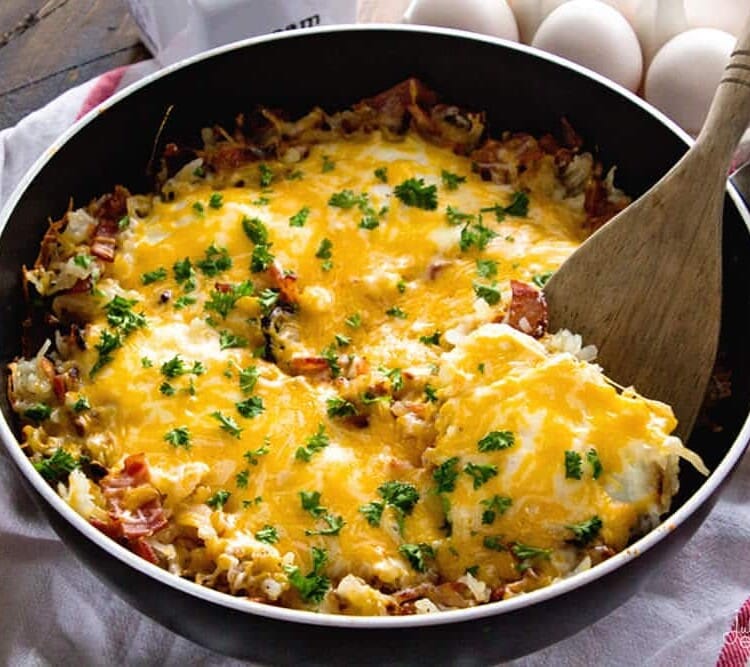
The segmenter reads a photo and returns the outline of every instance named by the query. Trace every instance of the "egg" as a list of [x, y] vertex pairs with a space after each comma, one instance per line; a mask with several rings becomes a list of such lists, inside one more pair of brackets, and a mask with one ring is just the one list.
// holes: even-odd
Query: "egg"
[[645, 68], [647, 68], [657, 51], [669, 40], [687, 29], [688, 25], [683, 0], [643, 0], [638, 7], [632, 21], [633, 26], [641, 46]]
[[466, 30], [490, 35], [518, 42], [519, 37], [518, 28], [513, 13], [505, 0], [463, 0], [459, 3], [454, 0], [413, 0], [404, 14], [403, 21], [407, 23], [447, 27]]
[[711, 27], [726, 31], [738, 37], [745, 20], [750, 16], [750, 2], [738, 0], [684, 0], [685, 9], [688, 25], [692, 27]]
[[568, 0], [507, 0], [509, 5], [513, 12], [517, 23], [520, 39], [524, 44], [530, 44], [535, 34], [538, 27], [548, 14]]
[[705, 119], [709, 106], [735, 44], [734, 36], [726, 32], [711, 28], [697, 28], [682, 33], [671, 39], [657, 52], [648, 70], [645, 83], [645, 98], [665, 113], [690, 133], [697, 135]]
[[590, 68], [633, 91], [639, 87], [642, 75], [642, 61], [641, 50], [635, 33], [625, 18], [614, 8], [597, 0], [572, 0], [554, 10], [540, 25], [532, 42], [534, 46], [556, 54]]

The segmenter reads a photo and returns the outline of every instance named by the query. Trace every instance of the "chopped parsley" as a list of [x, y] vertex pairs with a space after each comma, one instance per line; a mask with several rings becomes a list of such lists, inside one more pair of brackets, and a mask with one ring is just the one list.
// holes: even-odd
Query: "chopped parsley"
[[354, 329], [360, 328], [362, 321], [360, 313], [355, 313], [345, 319], [344, 321], [346, 325]]
[[345, 209], [350, 209], [356, 206], [360, 206], [367, 203], [367, 195], [365, 194], [356, 195], [351, 189], [346, 189], [339, 192], [332, 194], [328, 201], [329, 206]]
[[295, 214], [289, 218], [289, 225], [293, 227], [303, 227], [307, 220], [311, 211], [310, 207], [304, 206]]
[[153, 365], [153, 361], [147, 357], [145, 356], [141, 358], [141, 366], [144, 368], [151, 368]]
[[73, 259], [74, 264], [84, 269], [89, 269], [94, 258], [90, 255], [87, 254], [83, 255], [76, 255]]
[[112, 352], [121, 347], [123, 343], [122, 338], [119, 332], [113, 333], [107, 330], [102, 330], [99, 342], [94, 346], [99, 354], [98, 358], [92, 367], [90, 373], [91, 378], [108, 363], [112, 361]]
[[598, 516], [594, 515], [589, 519], [576, 524], [565, 526], [573, 532], [574, 538], [569, 541], [577, 546], [582, 547], [586, 546], [597, 537], [603, 525], [602, 521]]
[[295, 453], [295, 459], [307, 462], [311, 460], [313, 454], [327, 447], [330, 443], [329, 436], [325, 433], [325, 428], [323, 424], [319, 424], [317, 432], [308, 438], [304, 447], [299, 447]]
[[220, 209], [223, 205], [223, 196], [221, 193], [215, 192], [210, 195], [209, 200], [209, 207], [216, 209]]
[[590, 465], [592, 469], [592, 476], [596, 481], [603, 471], [603, 467], [600, 460], [596, 449], [592, 448], [586, 453], [586, 460]]
[[323, 155], [322, 159], [322, 163], [321, 172], [323, 173], [327, 173], [335, 169], [335, 164], [328, 155]]
[[186, 259], [176, 261], [173, 265], [173, 273], [176, 282], [182, 286], [184, 291], [187, 292], [193, 291], [196, 287], [196, 272], [189, 258], [184, 258]]
[[242, 401], [235, 403], [235, 406], [240, 415], [246, 418], [254, 418], [260, 415], [264, 410], [264, 406], [262, 398], [258, 396], [252, 396]]
[[498, 236], [496, 232], [484, 225], [481, 218], [475, 223], [467, 223], [461, 230], [459, 242], [459, 247], [463, 253], [474, 247], [481, 251], [485, 249], [490, 240]]
[[259, 457], [267, 454], [270, 450], [270, 442], [268, 437], [266, 437], [262, 446], [254, 450], [248, 450], [244, 452], [243, 457], [247, 460], [250, 465], [257, 466], [259, 463]]
[[373, 501], [359, 507], [359, 512], [363, 514], [369, 524], [375, 527], [379, 526], [381, 521], [383, 512], [385, 507], [384, 503], [379, 501]]
[[421, 573], [427, 572], [427, 559], [433, 559], [435, 555], [433, 548], [429, 545], [425, 543], [417, 544], [403, 544], [399, 547], [399, 551], [407, 560], [414, 570]]
[[351, 337], [341, 334], [336, 333], [334, 337], [337, 347], [348, 347], [351, 343]]
[[272, 169], [267, 165], [263, 163], [259, 165], [259, 182], [261, 187], [264, 188], [268, 187], [272, 183], [274, 176]]
[[34, 467], [43, 477], [47, 481], [52, 483], [65, 480], [71, 472], [79, 466], [79, 462], [70, 454], [62, 448], [57, 448], [50, 457], [33, 463]]
[[75, 413], [80, 413], [87, 410], [91, 407], [89, 402], [86, 396], [81, 396], [72, 404], [72, 408]]
[[205, 208], [203, 204], [199, 201], [197, 201], [193, 203], [192, 208], [195, 213], [200, 216], [204, 216], [205, 212]]
[[564, 455], [565, 477], [567, 478], [580, 480], [582, 476], [582, 457], [577, 452], [570, 450], [566, 450]]
[[419, 499], [419, 494], [415, 486], [412, 484], [395, 480], [391, 480], [382, 484], [378, 487], [378, 491], [386, 504], [392, 506], [404, 515], [410, 515]]
[[173, 305], [174, 309], [180, 310], [188, 306], [196, 303], [197, 299], [191, 296], [186, 295], [182, 295], [176, 299]]
[[467, 463], [463, 470], [473, 481], [473, 489], [478, 489], [493, 477], [499, 473], [496, 465], [484, 465], [471, 463]]
[[509, 509], [512, 504], [512, 500], [510, 497], [498, 495], [495, 495], [491, 498], [480, 501], [484, 508], [481, 519], [483, 525], [490, 525], [494, 523], [496, 516], [504, 514]]
[[506, 449], [512, 446], [515, 442], [515, 437], [512, 431], [492, 431], [478, 441], [478, 450], [482, 452], [497, 451]]
[[270, 199], [266, 196], [262, 196], [252, 201], [251, 200], [251, 204], [255, 206], [262, 206], [266, 205], [270, 203]]
[[268, 288], [264, 288], [258, 295], [258, 302], [261, 308], [262, 315], [269, 316], [280, 299], [280, 293], [276, 290]]
[[157, 269], [149, 272], [142, 273], [141, 277], [141, 281], [143, 285], [148, 285], [166, 279], [168, 274], [166, 268], [162, 267]]
[[441, 331], [436, 331], [428, 336], [420, 336], [419, 341], [426, 345], [439, 345], [440, 343]]
[[349, 401], [338, 396], [329, 398], [326, 402], [327, 406], [327, 414], [330, 418], [354, 416], [358, 414], [356, 406]]
[[380, 167], [374, 170], [374, 174], [377, 179], [383, 183], [387, 183], [388, 180], [387, 167]]
[[478, 275], [483, 278], [494, 278], [498, 272], [498, 264], [496, 261], [489, 259], [479, 259], [475, 261]]
[[252, 392], [255, 387], [260, 374], [258, 368], [255, 366], [249, 366], [239, 372], [239, 380], [240, 388], [243, 394], [248, 394]]
[[334, 515], [327, 513], [319, 518], [326, 523], [328, 527], [313, 530], [309, 529], [305, 529], [305, 535], [309, 536], [316, 535], [321, 535], [334, 536], [339, 535], [341, 529], [346, 523], [342, 516]]
[[544, 288], [546, 284], [553, 275], [553, 271], [550, 271], [532, 276], [532, 283], [541, 289]]
[[460, 184], [466, 182], [466, 177], [455, 174], [443, 169], [441, 172], [441, 178], [443, 186], [448, 190], [456, 190]]
[[489, 305], [495, 305], [501, 301], [501, 291], [497, 286], [497, 282], [494, 282], [490, 285], [484, 285], [473, 281], [473, 287], [476, 297], [484, 300]]
[[427, 384], [424, 390], [426, 402], [434, 403], [438, 401], [437, 391], [436, 388], [429, 384]]
[[213, 277], [224, 271], [229, 270], [232, 266], [232, 260], [228, 253], [228, 250], [224, 247], [218, 247], [212, 243], [205, 251], [205, 258], [195, 263], [196, 265], [205, 276]]
[[247, 280], [235, 285], [221, 289], [215, 289], [211, 291], [209, 299], [205, 302], [204, 307], [207, 310], [218, 313], [224, 320], [234, 308], [237, 302], [241, 298], [252, 295], [254, 291], [253, 283]]
[[526, 217], [528, 213], [529, 198], [525, 192], [519, 191], [513, 193], [513, 197], [510, 204], [506, 206], [495, 204], [494, 206], [482, 208], [480, 212], [494, 212], [497, 220], [499, 223], [508, 215], [516, 217]]
[[227, 416], [219, 411], [215, 411], [210, 414], [210, 416], [218, 421], [221, 429], [238, 439], [241, 437], [242, 429], [231, 416]]
[[256, 245], [252, 253], [250, 267], [252, 272], [255, 273], [266, 271], [273, 262], [275, 257], [269, 250], [270, 244], [268, 245]]
[[161, 374], [168, 378], [174, 378], [186, 374], [188, 371], [184, 361], [180, 357], [179, 355], [175, 355], [173, 358], [163, 363], [160, 368]]
[[371, 230], [379, 227], [380, 221], [377, 215], [369, 214], [363, 217], [360, 221], [358, 227], [362, 229]]
[[420, 208], [426, 210], [434, 210], [438, 207], [437, 196], [437, 187], [434, 185], [426, 185], [423, 178], [410, 178], [395, 187], [394, 193], [399, 200], [407, 206]]
[[326, 509], [320, 505], [321, 494], [317, 491], [301, 491], [299, 492], [302, 509], [310, 513], [313, 517], [317, 518], [323, 515], [326, 511]]
[[437, 493], [446, 493], [454, 491], [459, 472], [457, 468], [459, 461], [459, 457], [451, 457], [435, 468], [433, 472], [433, 478], [437, 484]]
[[256, 539], [262, 542], [269, 544], [273, 544], [279, 542], [279, 537], [278, 532], [276, 528], [270, 525], [266, 524], [262, 529], [258, 530], [255, 534]]
[[242, 224], [243, 230], [248, 238], [256, 245], [268, 245], [268, 230], [264, 223], [258, 218], [249, 218], [245, 216], [242, 220]]
[[104, 307], [107, 314], [107, 321], [110, 326], [118, 330], [126, 337], [135, 330], [147, 326], [146, 317], [141, 313], [136, 313], [131, 309], [138, 301], [126, 299], [118, 295], [116, 296], [108, 303]]
[[191, 436], [187, 426], [182, 426], [169, 430], [164, 436], [164, 440], [176, 448], [179, 447], [186, 449], [190, 449], [191, 443]]
[[341, 369], [338, 360], [338, 355], [334, 345], [330, 345], [323, 349], [321, 355], [327, 362], [331, 372], [331, 376], [335, 378], [339, 377], [341, 373]]
[[320, 603], [331, 586], [330, 581], [327, 577], [321, 574], [327, 559], [327, 554], [325, 550], [316, 547], [312, 547], [313, 561], [313, 570], [303, 577], [298, 567], [294, 566], [285, 565], [284, 569], [287, 575], [289, 582], [298, 592], [303, 601], [307, 602]]
[[248, 485], [249, 479], [249, 469], [245, 469], [240, 472], [236, 474], [235, 479], [236, 486], [241, 489], [246, 489]]
[[118, 220], [117, 226], [119, 231], [121, 231], [127, 228], [130, 224], [130, 219], [129, 215], [125, 215]]
[[228, 331], [220, 331], [220, 349], [239, 348], [243, 348], [247, 347], [249, 343], [247, 339], [241, 336], [232, 333]]
[[472, 222], [476, 217], [472, 214], [464, 213], [449, 205], [446, 209], [446, 215], [449, 226], [458, 226]]
[[318, 248], [315, 254], [316, 258], [323, 259], [332, 259], [332, 252], [333, 244], [328, 238], [324, 238], [320, 243]]
[[407, 313], [397, 306], [394, 306], [385, 311], [387, 316], [394, 317], [400, 319], [407, 319], [408, 317]]
[[224, 506], [229, 499], [231, 495], [230, 491], [222, 490], [217, 490], [211, 497], [206, 500], [206, 504], [210, 507], [215, 510], [223, 509]]
[[507, 548], [503, 542], [501, 537], [497, 536], [485, 536], [483, 539], [483, 546], [488, 549], [494, 551], [505, 551]]
[[44, 403], [36, 403], [24, 411], [24, 416], [28, 419], [37, 423], [41, 422], [49, 418], [52, 412], [52, 408]]
[[172, 396], [176, 394], [176, 389], [168, 382], [165, 381], [160, 384], [159, 389], [160, 393], [166, 396]]
[[404, 382], [402, 370], [399, 368], [394, 368], [389, 370], [385, 373], [389, 380], [393, 391], [396, 392], [400, 391], [404, 387]]
[[553, 550], [531, 546], [516, 542], [512, 545], [511, 550], [516, 557], [523, 560], [538, 558], [549, 559]]

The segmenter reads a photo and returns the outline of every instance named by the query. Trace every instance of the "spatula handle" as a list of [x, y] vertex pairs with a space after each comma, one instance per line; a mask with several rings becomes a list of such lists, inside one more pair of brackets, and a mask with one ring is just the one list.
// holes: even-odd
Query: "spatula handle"
[[702, 129], [696, 141], [697, 144], [706, 149], [714, 161], [718, 173], [726, 173], [737, 144], [750, 123], [750, 16], [744, 26], [726, 67]]

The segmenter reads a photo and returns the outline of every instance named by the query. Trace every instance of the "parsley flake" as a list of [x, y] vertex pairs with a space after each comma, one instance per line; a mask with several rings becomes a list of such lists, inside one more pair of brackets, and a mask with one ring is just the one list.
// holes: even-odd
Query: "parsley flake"
[[515, 442], [515, 437], [512, 431], [492, 431], [478, 441], [478, 450], [482, 452], [497, 451], [506, 449], [512, 446]]
[[493, 477], [499, 473], [496, 465], [483, 465], [471, 463], [467, 463], [463, 470], [473, 481], [473, 489], [478, 489]]
[[498, 264], [496, 261], [489, 259], [478, 259], [476, 262], [476, 266], [478, 275], [483, 278], [494, 278], [498, 272]]
[[577, 452], [570, 450], [566, 450], [564, 455], [565, 473], [565, 478], [581, 480], [582, 475], [582, 457]]
[[574, 538], [569, 541], [577, 546], [582, 547], [586, 546], [597, 537], [603, 525], [602, 521], [596, 514], [589, 519], [576, 524], [569, 525], [565, 526], [574, 533]]
[[218, 510], [222, 509], [231, 496], [231, 492], [224, 490], [217, 490], [211, 497], [206, 500], [206, 504], [214, 510]]
[[267, 524], [255, 533], [256, 539], [260, 541], [268, 544], [272, 544], [277, 543], [280, 539], [276, 528]]
[[443, 169], [441, 172], [441, 178], [443, 186], [448, 190], [456, 190], [460, 184], [466, 182], [466, 176], [460, 176]]
[[596, 449], [592, 448], [586, 453], [586, 460], [590, 465], [592, 469], [592, 476], [596, 481], [603, 471], [603, 467], [600, 460]]
[[167, 432], [164, 436], [164, 440], [176, 448], [179, 447], [186, 449], [190, 449], [191, 443], [191, 436], [187, 426], [180, 426], [182, 427], [177, 427]]
[[532, 280], [533, 284], [542, 289], [544, 288], [546, 284], [553, 275], [553, 271], [549, 271], [543, 273], [532, 276]]
[[433, 548], [424, 542], [417, 544], [403, 544], [398, 548], [399, 552], [405, 557], [415, 571], [422, 573], [427, 572], [427, 559], [433, 559], [435, 555]]
[[437, 187], [434, 185], [427, 186], [423, 178], [410, 178], [395, 187], [394, 193], [398, 199], [407, 206], [420, 208], [426, 210], [434, 210], [438, 207], [437, 196]]
[[385, 506], [383, 502], [377, 501], [373, 501], [359, 507], [359, 511], [366, 519], [371, 526], [378, 527], [380, 524]]
[[238, 439], [240, 439], [243, 428], [239, 426], [231, 416], [227, 416], [219, 411], [210, 412], [210, 416], [218, 421], [221, 429]]
[[161, 267], [152, 271], [143, 273], [141, 276], [141, 281], [143, 285], [148, 285], [166, 279], [168, 274], [166, 268]]
[[209, 202], [209, 207], [216, 209], [220, 209], [223, 205], [223, 194], [215, 192], [210, 195]]
[[235, 406], [240, 415], [250, 419], [259, 416], [264, 410], [264, 406], [262, 398], [258, 396], [253, 396], [235, 404]]
[[70, 473], [80, 465], [78, 461], [70, 454], [62, 448], [57, 448], [50, 457], [33, 463], [34, 467], [42, 476], [47, 481], [52, 483], [66, 480]]
[[494, 523], [496, 516], [504, 514], [509, 509], [512, 504], [512, 500], [510, 497], [498, 495], [494, 495], [492, 498], [486, 499], [481, 501], [481, 505], [485, 508], [482, 514], [481, 520], [483, 525], [490, 525]]
[[457, 466], [459, 462], [459, 457], [453, 457], [448, 459], [438, 466], [433, 472], [433, 478], [437, 483], [437, 489], [438, 493], [446, 493], [455, 491], [455, 486], [459, 473]]

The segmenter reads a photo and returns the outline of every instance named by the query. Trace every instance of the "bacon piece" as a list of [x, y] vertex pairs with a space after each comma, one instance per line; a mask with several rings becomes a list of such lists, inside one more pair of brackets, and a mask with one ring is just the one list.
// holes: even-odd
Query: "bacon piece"
[[269, 276], [274, 287], [279, 290], [281, 301], [289, 305], [299, 305], [299, 291], [297, 283], [297, 276], [292, 273], [284, 271], [278, 262], [274, 261], [269, 268]]
[[240, 144], [228, 144], [224, 143], [203, 153], [204, 164], [218, 171], [231, 171], [243, 165], [261, 160], [267, 157], [261, 149], [254, 145]]
[[117, 222], [109, 219], [104, 219], [99, 221], [95, 229], [93, 240], [91, 246], [91, 254], [97, 257], [103, 261], [110, 262], [114, 261], [117, 234], [119, 230]]
[[63, 374], [58, 374], [54, 376], [52, 383], [54, 393], [59, 402], [63, 402], [67, 389], [66, 376]]
[[354, 105], [354, 110], [372, 109], [378, 113], [378, 118], [388, 130], [400, 134], [407, 130], [410, 112], [419, 109], [429, 109], [437, 103], [437, 95], [418, 80], [414, 78], [410, 78], [373, 97], [365, 99]]
[[504, 321], [511, 326], [522, 332], [537, 338], [543, 337], [548, 325], [548, 313], [546, 300], [541, 292], [529, 284], [511, 279], [511, 286], [512, 296], [510, 306]]
[[123, 470], [118, 473], [111, 473], [101, 480], [100, 485], [109, 506], [110, 525], [104, 529], [97, 525], [105, 533], [122, 539], [133, 549], [132, 540], [153, 535], [167, 525], [167, 520], [161, 505], [161, 500], [155, 488], [151, 487], [157, 495], [144, 494], [145, 502], [134, 508], [127, 507], [128, 495], [135, 489], [146, 485], [150, 486], [150, 476], [144, 453], [127, 457], [124, 462]]
[[319, 356], [304, 356], [302, 357], [293, 357], [289, 362], [290, 370], [292, 375], [315, 376], [329, 373], [330, 368], [329, 363], [326, 358]]
[[90, 277], [85, 279], [78, 279], [74, 285], [66, 290], [64, 290], [64, 294], [73, 294], [86, 293], [91, 291], [92, 283]]
[[586, 186], [584, 202], [584, 209], [587, 215], [586, 225], [593, 231], [597, 230], [618, 213], [627, 205], [628, 200], [624, 199], [617, 201], [611, 201], [607, 190], [600, 178], [595, 177], [590, 179]]
[[142, 558], [158, 566], [159, 561], [154, 549], [143, 538], [139, 538], [132, 541], [131, 549]]

